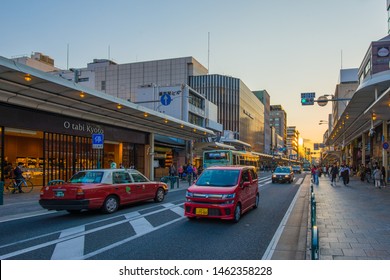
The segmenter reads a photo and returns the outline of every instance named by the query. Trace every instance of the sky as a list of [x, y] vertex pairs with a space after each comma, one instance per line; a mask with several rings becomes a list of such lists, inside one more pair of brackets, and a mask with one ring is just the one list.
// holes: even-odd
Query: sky
[[379, 40], [387, 35], [387, 21], [386, 0], [198, 0], [194, 1], [180, 0], [71, 0], [63, 1], [41, 0], [2, 0], [0, 12], [0, 56], [9, 58], [41, 52], [55, 60], [55, 66], [63, 69], [85, 67], [96, 58], [110, 58], [118, 64], [192, 56], [207, 68], [211, 74], [221, 74], [239, 78], [252, 90], [267, 90], [271, 97], [271, 105], [281, 104], [287, 113], [287, 126], [296, 126], [302, 138], [311, 140], [316, 143], [322, 142], [323, 134], [328, 127], [318, 124], [320, 120], [327, 120], [331, 110], [330, 104], [324, 107], [300, 105], [301, 92], [315, 92], [317, 97], [326, 94], [333, 94], [339, 79], [339, 69], [358, 68], [372, 41]]

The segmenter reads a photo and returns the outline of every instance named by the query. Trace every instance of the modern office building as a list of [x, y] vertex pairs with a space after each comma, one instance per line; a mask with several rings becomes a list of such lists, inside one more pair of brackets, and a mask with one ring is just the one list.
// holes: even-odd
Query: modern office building
[[272, 132], [271, 134], [270, 117], [270, 97], [269, 93], [265, 90], [261, 90], [257, 91], [253, 91], [253, 92], [257, 98], [261, 101], [264, 106], [264, 153], [269, 154], [271, 154], [272, 148], [272, 142], [271, 138]]
[[276, 133], [278, 133], [283, 139], [284, 145], [286, 145], [287, 133], [287, 114], [281, 105], [271, 105], [270, 108], [270, 126], [275, 127]]
[[189, 86], [202, 94], [210, 101], [218, 106], [218, 122], [222, 124], [224, 129], [235, 133], [236, 139], [250, 144], [253, 150], [259, 152], [264, 152], [264, 106], [261, 102], [245, 84], [240, 79], [223, 75], [214, 74], [212, 75], [189, 76]]

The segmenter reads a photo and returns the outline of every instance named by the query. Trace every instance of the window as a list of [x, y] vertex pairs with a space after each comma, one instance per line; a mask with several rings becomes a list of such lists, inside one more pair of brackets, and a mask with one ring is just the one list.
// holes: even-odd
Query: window
[[131, 174], [131, 175], [133, 178], [134, 182], [147, 182], [148, 180], [141, 174], [133, 173], [135, 174]]
[[130, 175], [126, 172], [113, 172], [113, 184], [119, 184], [130, 183], [131, 181]]

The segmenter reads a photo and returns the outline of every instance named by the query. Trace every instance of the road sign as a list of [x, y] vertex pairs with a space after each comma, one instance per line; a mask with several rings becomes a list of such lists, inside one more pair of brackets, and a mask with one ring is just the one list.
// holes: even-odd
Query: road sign
[[320, 96], [317, 101], [317, 104], [320, 106], [326, 106], [328, 102], [328, 98], [325, 96]]
[[316, 92], [309, 92], [307, 93], [301, 93], [301, 104], [304, 105], [314, 105], [315, 93]]
[[162, 105], [167, 106], [171, 103], [172, 99], [170, 95], [169, 94], [165, 92], [165, 94], [164, 92], [160, 99]]
[[103, 149], [104, 145], [104, 134], [93, 134], [92, 137], [92, 148], [95, 149]]
[[389, 150], [389, 143], [388, 142], [384, 142], [383, 145], [383, 149], [387, 150], [388, 148]]

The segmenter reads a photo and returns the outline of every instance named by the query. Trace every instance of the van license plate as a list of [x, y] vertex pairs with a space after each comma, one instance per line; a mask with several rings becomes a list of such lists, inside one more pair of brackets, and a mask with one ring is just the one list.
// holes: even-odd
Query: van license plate
[[196, 208], [196, 214], [199, 215], [208, 215], [208, 208]]

